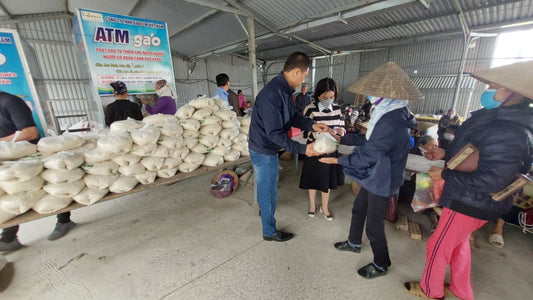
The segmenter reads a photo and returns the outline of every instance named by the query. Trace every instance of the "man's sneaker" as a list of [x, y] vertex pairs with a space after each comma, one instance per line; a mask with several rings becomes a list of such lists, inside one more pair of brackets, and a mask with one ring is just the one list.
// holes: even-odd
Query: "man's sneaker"
[[16, 239], [11, 242], [5, 242], [0, 240], [0, 251], [14, 251], [19, 249], [23, 247], [23, 245], [19, 242], [18, 238], [14, 238]]
[[56, 240], [62, 237], [68, 233], [68, 232], [77, 224], [71, 221], [67, 223], [56, 223], [56, 225], [52, 233], [49, 235], [48, 240]]

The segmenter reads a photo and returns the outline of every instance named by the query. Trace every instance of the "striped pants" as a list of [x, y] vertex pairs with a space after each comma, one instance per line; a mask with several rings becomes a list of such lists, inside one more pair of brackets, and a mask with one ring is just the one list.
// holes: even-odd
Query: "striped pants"
[[444, 297], [444, 282], [447, 266], [450, 265], [450, 289], [455, 296], [465, 300], [469, 300], [474, 298], [470, 280], [471, 261], [470, 246], [469, 238], [472, 233], [484, 225], [487, 221], [482, 220], [467, 216], [444, 207], [436, 230], [428, 240], [426, 254], [426, 264], [423, 275], [420, 281], [421, 286], [426, 295], [432, 298], [439, 298]]

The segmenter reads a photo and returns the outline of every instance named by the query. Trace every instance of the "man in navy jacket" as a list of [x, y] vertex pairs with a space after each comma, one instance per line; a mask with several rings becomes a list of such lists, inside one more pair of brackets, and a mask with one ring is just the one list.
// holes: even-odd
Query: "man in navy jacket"
[[315, 123], [310, 119], [297, 112], [291, 97], [295, 89], [303, 83], [309, 71], [310, 60], [308, 56], [301, 52], [295, 52], [289, 56], [283, 68], [283, 72], [268, 82], [258, 95], [254, 104], [249, 136], [249, 149], [254, 171], [256, 182], [263, 229], [263, 239], [269, 241], [286, 241], [293, 237], [292, 233], [283, 232], [276, 229], [276, 221], [274, 217], [278, 195], [278, 189], [277, 185], [279, 172], [279, 162], [277, 154], [281, 148], [292, 153], [297, 153], [315, 156], [320, 154], [313, 150], [314, 144], [301, 144], [289, 138], [287, 134], [291, 127], [295, 127], [308, 131], [316, 131], [320, 132], [331, 131], [327, 125]]

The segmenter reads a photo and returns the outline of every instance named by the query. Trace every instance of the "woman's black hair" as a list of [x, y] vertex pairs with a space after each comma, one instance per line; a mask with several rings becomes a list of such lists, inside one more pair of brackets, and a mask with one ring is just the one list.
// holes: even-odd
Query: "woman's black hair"
[[324, 93], [328, 91], [333, 91], [334, 93], [334, 99], [336, 100], [338, 95], [338, 91], [337, 86], [334, 80], [326, 77], [326, 78], [321, 79], [316, 85], [313, 97], [314, 97], [314, 100], [318, 103], [319, 99], [317, 98]]

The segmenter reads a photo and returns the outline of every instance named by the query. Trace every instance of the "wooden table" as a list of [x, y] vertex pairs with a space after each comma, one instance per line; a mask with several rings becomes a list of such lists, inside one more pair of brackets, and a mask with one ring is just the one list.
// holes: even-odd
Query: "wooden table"
[[[123, 193], [110, 193], [97, 202], [95, 204], [143, 191], [150, 188], [163, 185], [169, 185], [191, 178], [207, 174], [217, 170], [222, 170], [226, 168], [250, 162], [250, 157], [242, 157], [234, 162], [226, 162], [223, 164], [216, 167], [209, 167], [203, 166], [189, 173], [181, 173], [169, 178], [157, 178], [153, 183], [145, 185], [140, 184], [130, 191]], [[49, 214], [40, 214], [31, 209], [23, 214], [17, 216], [1, 224], [0, 225], [0, 229], [16, 225], [38, 219], [64, 212], [73, 210], [82, 207], [87, 207], [74, 201], [70, 205], [62, 209]], [[205, 184], [207, 186], [212, 182], [209, 182]]]

